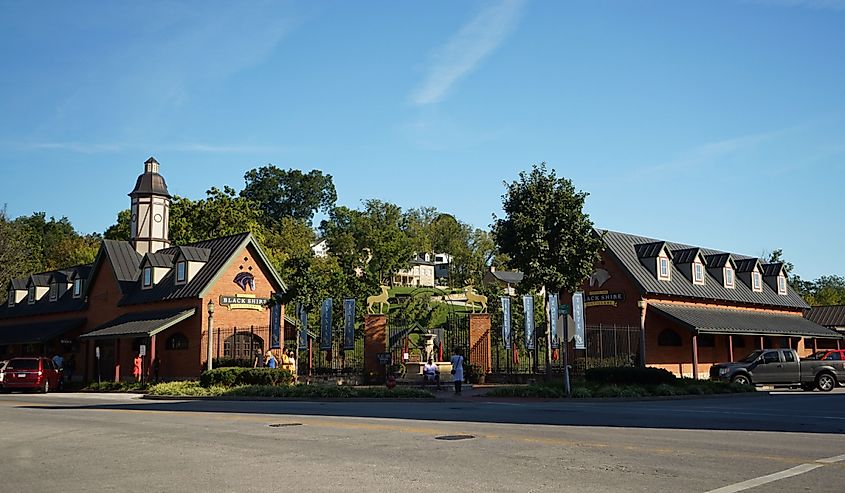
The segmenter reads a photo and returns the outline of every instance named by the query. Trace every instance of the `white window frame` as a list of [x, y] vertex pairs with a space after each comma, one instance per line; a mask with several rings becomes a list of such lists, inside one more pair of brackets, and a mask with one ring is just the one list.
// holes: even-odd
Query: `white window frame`
[[725, 288], [732, 289], [735, 287], [735, 272], [733, 268], [729, 266], [725, 266], [723, 274], [724, 274], [724, 284]]
[[697, 261], [693, 263], [693, 283], [699, 285], [704, 285], [705, 281], [704, 266], [702, 263]]
[[[179, 261], [176, 265], [176, 284], [185, 284], [187, 281], [187, 261]], [[179, 272], [181, 268], [181, 273]]]
[[671, 280], [671, 269], [670, 265], [669, 258], [662, 256], [658, 257], [657, 264], [657, 269], [658, 279], [663, 280]]
[[751, 278], [752, 276], [752, 290], [755, 292], [763, 292], [762, 283], [762, 275], [757, 271], [752, 271]]
[[153, 276], [152, 267], [147, 267], [143, 268], [142, 275], [142, 288], [147, 289], [152, 287], [153, 283]]
[[81, 279], [75, 279], [73, 282], [73, 298], [77, 298], [81, 297], [83, 284], [83, 280]]
[[788, 293], [787, 286], [787, 281], [785, 276], [781, 275], [780, 274], [777, 278], [778, 294], [782, 295], [786, 295]]
[[56, 301], [58, 297], [58, 284], [54, 282], [50, 284], [49, 293], [49, 300], [52, 302]]

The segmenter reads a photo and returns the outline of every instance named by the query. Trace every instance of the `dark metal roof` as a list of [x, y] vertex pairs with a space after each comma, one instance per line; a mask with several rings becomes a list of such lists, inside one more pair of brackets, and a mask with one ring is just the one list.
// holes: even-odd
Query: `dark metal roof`
[[[159, 173], [147, 171], [138, 177], [135, 187], [129, 196], [134, 197], [140, 195], [158, 195], [168, 197], [170, 197], [165, 180]], [[158, 164], [151, 156], [145, 163], [147, 165], [151, 163]]]
[[517, 284], [521, 282], [524, 278], [524, 273], [520, 271], [498, 271], [487, 272], [491, 275], [496, 279], [502, 282], [509, 284]]
[[768, 263], [762, 265], [763, 271], [763, 275], [766, 277], [772, 277], [779, 276], [783, 270], [783, 263], [777, 262], [779, 263]]
[[[711, 276], [706, 277], [704, 285], [696, 285], [687, 277], [680, 272], [673, 263], [669, 266], [672, 270], [671, 279], [667, 281], [658, 280], [640, 260], [637, 254], [637, 245], [655, 243], [656, 240], [618, 232], [597, 230], [597, 234], [603, 234], [607, 252], [618, 261], [620, 267], [627, 271], [643, 294], [652, 294], [674, 296], [694, 299], [727, 301], [735, 303], [804, 309], [809, 307], [803, 299], [788, 286], [787, 295], [780, 295], [767, 284], [763, 283], [762, 292], [755, 292], [742, 282], [735, 282], [735, 289], [728, 289], [717, 279]], [[701, 248], [708, 262], [708, 268], [723, 267], [729, 256], [737, 260], [754, 258], [745, 256]], [[681, 250], [695, 247], [688, 245], [666, 242], [669, 250]]]
[[23, 344], [39, 344], [48, 342], [55, 338], [80, 327], [85, 323], [86, 318], [72, 319], [14, 325], [0, 326], [0, 345]]
[[32, 285], [42, 287], [47, 287], [50, 283], [51, 273], [41, 273], [39, 274], [34, 274], [30, 275], [28, 285]]
[[696, 333], [757, 335], [766, 336], [795, 336], [819, 338], [844, 338], [840, 334], [797, 315], [777, 314], [746, 310], [723, 308], [699, 307], [684, 305], [653, 303], [649, 303], [648, 307], [685, 326]]
[[19, 290], [27, 290], [27, 286], [29, 279], [25, 278], [26, 279], [12, 279], [9, 284], [10, 289]]
[[65, 271], [56, 271], [56, 272], [51, 273], [49, 283], [62, 283], [67, 284], [69, 281], [69, 273]]
[[845, 327], [845, 305], [835, 305], [833, 306], [816, 306], [811, 308], [806, 314], [806, 318], [820, 325], [828, 327]]
[[129, 337], [152, 336], [194, 315], [196, 308], [135, 313], [123, 315], [81, 336], [80, 339], [103, 339]]
[[666, 247], [667, 243], [664, 241], [656, 241], [640, 244], [635, 245], [635, 250], [637, 257], [641, 259], [650, 258], [656, 258]]
[[211, 254], [211, 250], [206, 248], [199, 248], [188, 246], [180, 246], [175, 248], [178, 253], [176, 254], [177, 258], [191, 262], [207, 262]]
[[101, 252], [104, 250], [110, 261], [116, 278], [120, 282], [133, 282], [137, 281], [140, 275], [140, 265], [142, 257], [132, 246], [129, 242], [125, 241], [111, 240], [103, 240]]
[[719, 253], [715, 254], [705, 255], [705, 260], [707, 264], [708, 269], [718, 268], [722, 268], [726, 266], [730, 262], [732, 266], [735, 266], [735, 262], [734, 262], [731, 254], [727, 253]]
[[161, 251], [154, 253], [147, 253], [144, 258], [142, 265], [143, 266], [172, 268], [174, 264], [174, 254], [161, 253], [163, 252]]
[[[0, 306], [0, 319], [4, 319], [81, 310], [85, 307], [85, 300], [81, 298], [73, 298], [71, 290], [59, 289], [57, 294], [59, 298], [50, 302], [49, 295], [45, 295], [40, 299], [31, 304], [26, 299], [10, 308], [6, 302]], [[34, 276], [40, 279], [46, 279], [45, 283], [36, 285], [44, 287], [49, 286], [50, 281], [54, 279], [60, 284], [62, 278], [67, 279], [68, 275], [81, 271], [87, 274], [90, 270], [90, 265], [83, 265], [57, 271], [35, 274], [23, 279], [15, 279], [10, 282], [10, 286], [16, 290], [27, 290], [27, 285]]]
[[678, 264], [690, 264], [694, 262], [696, 258], [700, 255], [701, 249], [699, 248], [687, 248], [683, 249], [675, 250], [671, 252], [675, 263]]
[[760, 264], [759, 258], [744, 258], [736, 260], [736, 272], [739, 273], [751, 272], [755, 270]]

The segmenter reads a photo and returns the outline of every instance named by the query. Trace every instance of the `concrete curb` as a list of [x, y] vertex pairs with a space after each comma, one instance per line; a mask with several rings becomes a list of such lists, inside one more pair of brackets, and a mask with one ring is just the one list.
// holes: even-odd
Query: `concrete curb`
[[438, 398], [329, 398], [297, 398], [234, 396], [158, 396], [146, 394], [140, 397], [140, 399], [166, 401], [183, 401], [187, 400], [206, 401], [238, 401], [285, 402], [386, 402], [407, 402], [424, 403], [439, 402]]
[[543, 398], [521, 397], [495, 397], [483, 395], [476, 396], [476, 398], [482, 399], [486, 402], [528, 401], [537, 402], [586, 402], [594, 403], [635, 402], [692, 400], [709, 399], [720, 399], [744, 397], [760, 397], [769, 396], [769, 391], [758, 391], [754, 392], [719, 394], [690, 395], [667, 396], [627, 397], [591, 398]]

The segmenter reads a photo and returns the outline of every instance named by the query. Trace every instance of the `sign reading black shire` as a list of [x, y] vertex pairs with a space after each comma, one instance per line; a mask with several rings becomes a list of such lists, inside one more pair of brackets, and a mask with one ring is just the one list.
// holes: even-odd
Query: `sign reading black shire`
[[625, 298], [624, 293], [620, 292], [594, 291], [584, 295], [584, 307], [599, 306], [610, 306], [614, 307], [618, 306], [618, 303], [624, 301]]
[[219, 305], [228, 307], [230, 310], [235, 309], [248, 309], [263, 310], [270, 300], [270, 298], [263, 298], [248, 296], [231, 296], [221, 295], [219, 301]]

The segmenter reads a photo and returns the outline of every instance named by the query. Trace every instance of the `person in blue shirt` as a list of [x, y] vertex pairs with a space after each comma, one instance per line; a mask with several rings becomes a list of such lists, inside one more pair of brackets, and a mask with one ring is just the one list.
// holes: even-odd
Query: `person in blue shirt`
[[277, 368], [277, 361], [274, 355], [269, 350], [266, 352], [265, 359], [265, 367], [272, 368]]

